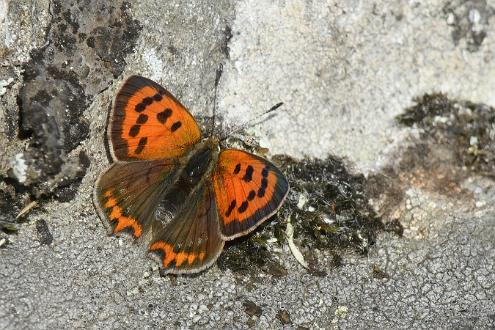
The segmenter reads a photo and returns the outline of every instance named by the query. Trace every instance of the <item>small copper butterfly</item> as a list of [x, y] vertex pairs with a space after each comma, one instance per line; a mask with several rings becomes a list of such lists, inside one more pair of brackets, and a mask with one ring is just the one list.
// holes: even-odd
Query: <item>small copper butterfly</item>
[[[219, 139], [215, 137], [203, 138], [198, 124], [186, 108], [159, 84], [140, 76], [131, 76], [125, 82], [118, 93], [110, 117], [107, 133], [113, 163], [97, 180], [94, 192], [94, 202], [100, 216], [113, 235], [126, 231], [136, 238], [140, 238], [149, 242], [148, 252], [162, 264], [162, 273], [196, 273], [212, 265], [223, 250], [224, 242], [250, 233], [279, 209], [287, 195], [289, 188], [288, 182], [280, 170], [267, 160], [245, 151], [234, 149], [221, 149]], [[156, 210], [164, 204], [171, 212], [171, 220], [166, 224]]]

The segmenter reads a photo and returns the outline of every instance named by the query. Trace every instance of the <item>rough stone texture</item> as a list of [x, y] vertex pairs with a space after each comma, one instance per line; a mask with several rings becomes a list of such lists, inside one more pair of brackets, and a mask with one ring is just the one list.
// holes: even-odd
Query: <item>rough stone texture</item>
[[82, 1], [60, 1], [54, 0], [51, 5], [51, 20], [46, 37], [47, 41], [44, 46], [32, 52], [30, 61], [23, 66], [24, 84], [19, 94], [19, 138], [29, 139], [27, 150], [19, 156], [28, 166], [27, 173], [14, 173], [13, 177], [29, 188], [37, 198], [54, 194], [58, 197], [67, 200], [71, 199], [75, 189], [66, 189], [72, 183], [79, 182], [88, 167], [89, 160], [83, 150], [70, 155], [89, 134], [88, 120], [82, 115], [95, 95], [108, 87], [111, 81], [122, 73], [125, 63], [125, 56], [132, 51], [140, 28], [138, 22], [130, 18], [129, 5], [126, 1], [115, 1], [110, 4], [105, 1], [94, 0]]
[[29, 54], [31, 50], [41, 47], [45, 44], [45, 35], [50, 19], [50, 0], [14, 1], [2, 0], [0, 3], [0, 37], [2, 41], [0, 48], [0, 60], [2, 64], [7, 66], [18, 65], [29, 60], [30, 56]]
[[[401, 155], [415, 131], [395, 124], [392, 118], [412, 104], [412, 97], [439, 90], [454, 98], [495, 105], [495, 62], [492, 58], [495, 40], [493, 1], [322, 1], [267, 2], [250, 0], [232, 4], [227, 0], [186, 4], [182, 1], [145, 1], [132, 3], [128, 14], [142, 26], [134, 48], [125, 59], [121, 75], [94, 74], [106, 82], [106, 87], [94, 89], [86, 109], [77, 115], [89, 123], [89, 134], [75, 150], [84, 150], [91, 162], [72, 201], [47, 201], [29, 213], [16, 234], [0, 237], [0, 328], [167, 328], [176, 327], [255, 328], [280, 327], [286, 322], [289, 327], [396, 328], [493, 328], [495, 324], [495, 232], [494, 183], [487, 178], [472, 175], [459, 182], [463, 193], [447, 194], [410, 183], [403, 191], [406, 197], [396, 204], [404, 230], [403, 238], [389, 233], [380, 235], [366, 257], [346, 251], [341, 268], [332, 268], [325, 277], [314, 276], [301, 268], [284, 245], [277, 253], [288, 274], [282, 277], [260, 273], [256, 278], [215, 268], [194, 277], [159, 277], [156, 264], [145, 258], [143, 248], [126, 238], [107, 237], [90, 199], [95, 178], [108, 165], [103, 140], [106, 115], [115, 92], [124, 77], [136, 72], [161, 82], [197, 115], [211, 111], [215, 70], [222, 61], [225, 68], [219, 91], [219, 109], [227, 127], [244, 122], [281, 100], [286, 103], [284, 112], [252, 130], [272, 152], [298, 156], [307, 155], [321, 157], [331, 154], [347, 157], [359, 169], [375, 172]], [[11, 196], [25, 198], [5, 177], [17, 153], [24, 151], [27, 141], [15, 138], [16, 125], [9, 127], [9, 118], [18, 114], [17, 101], [24, 79], [20, 68], [30, 60], [29, 51], [44, 46], [54, 2], [0, 0], [0, 22], [0, 110], [0, 197], [10, 202]], [[321, 254], [319, 263], [331, 265], [332, 255]], [[111, 56], [111, 47], [98, 56]], [[24, 198], [11, 204], [26, 205]], [[18, 209], [5, 214], [14, 218]]]
[[[263, 143], [274, 153], [288, 153], [295, 156], [309, 155], [322, 158], [329, 153], [347, 157], [364, 170], [370, 168], [393, 141], [402, 136], [392, 119], [411, 103], [413, 97], [429, 92], [446, 92], [452, 97], [491, 104], [495, 103], [495, 96], [493, 92], [495, 63], [492, 59], [495, 39], [490, 34], [493, 28], [493, 1], [468, 1], [461, 9], [460, 1], [435, 0], [426, 2], [416, 1], [308, 1], [299, 0], [282, 3], [254, 0], [238, 3], [231, 44], [230, 60], [226, 65], [224, 84], [220, 95], [221, 109], [229, 110], [227, 118], [235, 121], [254, 116], [279, 101], [285, 102], [285, 111], [281, 111], [276, 120], [266, 122], [257, 129]], [[455, 21], [449, 21], [449, 13], [455, 9], [459, 20], [468, 20], [471, 11], [466, 8], [476, 8], [486, 35], [476, 52], [467, 51], [467, 38], [452, 39], [452, 33], [457, 29]]]

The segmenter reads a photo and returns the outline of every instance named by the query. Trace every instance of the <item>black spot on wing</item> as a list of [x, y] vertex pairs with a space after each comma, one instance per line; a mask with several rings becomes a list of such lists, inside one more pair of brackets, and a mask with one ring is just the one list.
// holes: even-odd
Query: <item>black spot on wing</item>
[[142, 101], [141, 103], [142, 103], [146, 106], [151, 105], [153, 102], [153, 98], [149, 97], [145, 97]]
[[239, 173], [241, 169], [241, 166], [239, 162], [235, 167], [233, 174], [237, 175]]
[[140, 114], [137, 119], [136, 122], [138, 124], [144, 124], [146, 123], [148, 119], [148, 115], [144, 114]]
[[167, 120], [172, 114], [172, 110], [168, 108], [165, 109], [165, 110], [157, 114], [157, 119], [160, 123], [164, 124]]
[[229, 217], [236, 205], [236, 200], [233, 200], [229, 206], [228, 210], [226, 211], [225, 216]]
[[146, 105], [142, 103], [140, 103], [135, 106], [135, 111], [139, 113], [140, 112], [144, 111], [146, 107]]
[[267, 185], [268, 187], [268, 181], [267, 177], [263, 177], [261, 181], [261, 185], [257, 193], [257, 196], [260, 198], [265, 196]]
[[238, 212], [241, 213], [245, 212], [246, 211], [248, 207], [248, 203], [247, 201], [243, 201], [243, 202], [239, 208], [238, 207]]
[[250, 182], [252, 179], [252, 175], [254, 171], [253, 167], [250, 165], [248, 165], [246, 169], [245, 173], [242, 179], [242, 180], [246, 182]]
[[182, 125], [183, 124], [179, 121], [175, 122], [173, 125], [172, 123], [171, 130], [173, 132], [174, 132], [179, 129]]
[[129, 131], [129, 136], [134, 137], [135, 137], [139, 134], [140, 128], [141, 125], [135, 124], [137, 125], [133, 125]]
[[139, 154], [143, 151], [145, 146], [146, 146], [147, 142], [147, 137], [142, 137], [139, 141], [138, 145], [135, 150], [134, 152], [135, 154]]

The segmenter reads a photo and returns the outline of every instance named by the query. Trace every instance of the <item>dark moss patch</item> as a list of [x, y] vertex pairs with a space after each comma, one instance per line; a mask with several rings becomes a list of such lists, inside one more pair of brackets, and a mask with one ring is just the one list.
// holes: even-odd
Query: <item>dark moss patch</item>
[[471, 193], [462, 188], [462, 182], [471, 175], [478, 175], [495, 178], [495, 110], [487, 105], [463, 101], [452, 100], [442, 94], [435, 93], [425, 95], [416, 99], [416, 104], [397, 117], [398, 123], [415, 129], [418, 133], [391, 163], [378, 173], [373, 174], [368, 177], [367, 194], [381, 217], [390, 220], [384, 224], [386, 230], [402, 236], [403, 228], [399, 221], [404, 210], [399, 208], [405, 198], [404, 191], [410, 187], [414, 187], [447, 196], [453, 199], [461, 199], [465, 202], [469, 200]]
[[[363, 253], [367, 252], [368, 247], [374, 244], [377, 232], [383, 229], [383, 224], [368, 203], [368, 199], [365, 192], [365, 176], [351, 174], [347, 169], [343, 161], [335, 157], [330, 157], [325, 160], [308, 160], [299, 161], [283, 156], [279, 156], [274, 159], [288, 177], [292, 188], [285, 205], [276, 218], [278, 223], [284, 223], [290, 216], [294, 229], [294, 238], [299, 242], [301, 246], [310, 249], [334, 249], [351, 248]], [[285, 242], [285, 236], [278, 234], [284, 228], [280, 228], [273, 233], [277, 234], [280, 241]], [[302, 200], [306, 200], [303, 206]]]
[[[11, 194], [7, 193], [6, 191], [0, 190], [0, 231], [3, 231], [7, 233], [11, 233], [16, 232], [18, 228], [15, 219], [20, 210], [19, 202], [17, 202], [13, 199]], [[2, 181], [1, 177], [0, 181]]]
[[448, 23], [452, 28], [451, 36], [455, 45], [459, 45], [461, 40], [465, 40], [467, 50], [473, 52], [478, 51], [487, 35], [488, 27], [490, 19], [495, 13], [495, 9], [484, 0], [451, 0], [446, 3], [443, 8], [443, 12]]
[[139, 23], [130, 16], [130, 4], [124, 1], [111, 2], [98, 0], [88, 0], [80, 7], [76, 1], [66, 1], [54, 0], [52, 6], [52, 19], [47, 31], [47, 46], [31, 52], [31, 59], [24, 67], [24, 84], [19, 93], [19, 139], [29, 139], [27, 150], [22, 155], [28, 168], [25, 180], [14, 175], [34, 199], [53, 197], [57, 199], [66, 201], [72, 198], [89, 164], [89, 160], [82, 151], [78, 153], [73, 152], [89, 135], [89, 122], [85, 119], [83, 114], [96, 94], [108, 87], [114, 78], [122, 73], [125, 65], [125, 58], [132, 50], [136, 42], [140, 29]]
[[246, 314], [251, 317], [254, 316], [259, 317], [261, 316], [263, 311], [261, 307], [257, 305], [253, 302], [249, 300], [245, 300], [243, 304], [244, 308]]
[[38, 234], [38, 238], [41, 245], [48, 245], [52, 243], [53, 241], [53, 236], [49, 229], [48, 225], [45, 220], [41, 219], [36, 221], [36, 227]]
[[[253, 270], [253, 266], [267, 274], [278, 277], [287, 275], [287, 269], [275, 260], [273, 255], [267, 249], [264, 238], [261, 238], [259, 234], [249, 236], [241, 238], [233, 242], [226, 242], [226, 246], [217, 263], [219, 268], [222, 270], [230, 269], [236, 273], [246, 275], [254, 274]], [[251, 253], [246, 254], [246, 250]]]
[[80, 151], [77, 159], [77, 163], [73, 162], [72, 170], [76, 172], [72, 175], [59, 178], [58, 183], [56, 187], [53, 191], [53, 196], [58, 200], [63, 202], [67, 202], [73, 199], [77, 192], [79, 179], [83, 177], [86, 171], [90, 164], [90, 160], [84, 151]]
[[[309, 272], [316, 276], [325, 276], [327, 267], [339, 267], [342, 263], [341, 252], [347, 248], [365, 254], [375, 242], [377, 233], [387, 228], [368, 203], [367, 183], [363, 175], [350, 173], [341, 159], [330, 157], [325, 160], [306, 159], [298, 161], [286, 156], [276, 156], [273, 160], [288, 178], [291, 186], [286, 202], [275, 216], [252, 235], [227, 245], [218, 262], [221, 269], [229, 268], [233, 271], [254, 274], [265, 267], [267, 260], [274, 260], [272, 254], [266, 247], [270, 239], [277, 238], [275, 245], [282, 246], [288, 241], [285, 232], [289, 217], [294, 229], [294, 240], [301, 249], [310, 268]], [[321, 265], [316, 251], [327, 251], [333, 258], [329, 265]]]
[[[397, 122], [410, 127], [414, 125], [420, 129], [422, 143], [418, 145], [421, 150], [414, 153], [422, 156], [422, 162], [426, 164], [431, 163], [430, 169], [445, 163], [444, 158], [453, 158], [451, 164], [456, 167], [450, 170], [457, 176], [464, 176], [463, 173], [473, 173], [490, 177], [495, 177], [495, 109], [483, 104], [477, 104], [467, 101], [450, 100], [444, 94], [427, 94], [420, 98], [416, 99], [416, 105], [407, 109], [404, 114], [397, 116]], [[432, 159], [437, 160], [439, 164], [432, 163]]]
[[284, 325], [288, 325], [292, 323], [291, 321], [289, 312], [286, 310], [279, 310], [277, 314], [277, 317], [282, 324]]

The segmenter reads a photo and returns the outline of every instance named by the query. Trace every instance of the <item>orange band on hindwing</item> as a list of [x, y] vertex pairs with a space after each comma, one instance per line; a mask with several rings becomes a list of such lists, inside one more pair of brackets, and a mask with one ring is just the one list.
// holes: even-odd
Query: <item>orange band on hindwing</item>
[[173, 246], [162, 241], [158, 241], [150, 245], [149, 250], [152, 251], [159, 251], [163, 254], [162, 257], [162, 265], [164, 268], [168, 268], [172, 262], [175, 262], [175, 266], [180, 267], [187, 260], [188, 265], [192, 265], [195, 261], [200, 260], [198, 261], [203, 261], [206, 253], [202, 252], [198, 254], [193, 252], [187, 253], [183, 251], [176, 253], [173, 251]]
[[220, 236], [220, 232], [214, 194], [208, 184], [200, 184], [188, 197], [187, 201], [180, 209], [177, 214], [167, 225], [157, 229], [153, 234], [152, 242], [149, 247], [152, 254], [158, 257], [163, 267], [162, 272], [183, 273], [193, 272], [211, 265], [216, 259], [223, 248], [224, 242]]
[[142, 229], [138, 222], [134, 218], [127, 216], [123, 215], [121, 207], [117, 205], [117, 201], [113, 196], [112, 190], [107, 190], [103, 194], [107, 201], [103, 203], [106, 214], [108, 214], [108, 217], [111, 222], [117, 222], [113, 230], [113, 233], [117, 233], [122, 231], [125, 229], [131, 229], [133, 236], [137, 238], [141, 236], [142, 232]]

